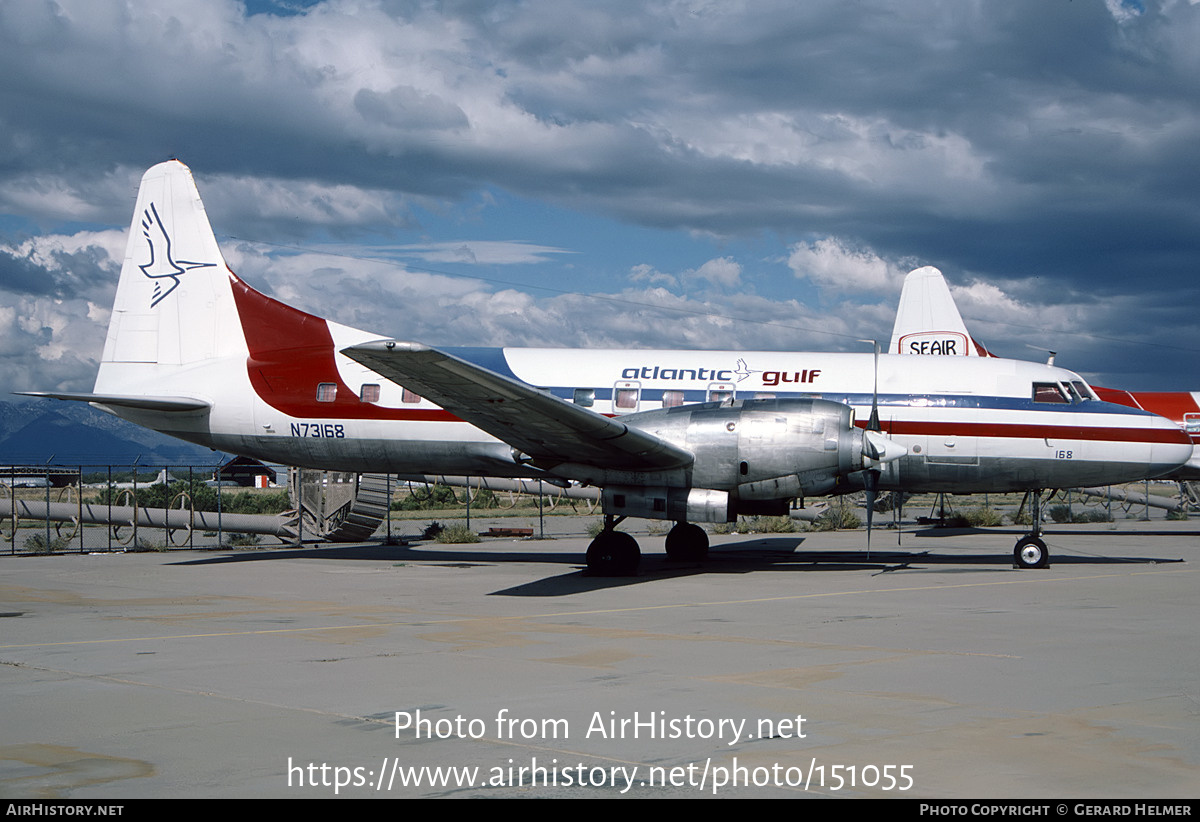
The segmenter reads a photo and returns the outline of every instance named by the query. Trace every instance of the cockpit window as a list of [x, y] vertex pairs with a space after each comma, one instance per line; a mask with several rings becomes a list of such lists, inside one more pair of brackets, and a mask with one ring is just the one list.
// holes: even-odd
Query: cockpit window
[[1069, 404], [1069, 400], [1061, 387], [1058, 383], [1033, 383], [1032, 390], [1032, 397], [1034, 402], [1043, 403], [1048, 403]]
[[1190, 435], [1200, 435], [1200, 414], [1196, 413], [1184, 413], [1184, 430]]
[[1084, 398], [1080, 393], [1074, 382], [1066, 382], [1064, 385], [1071, 397], [1073, 403], [1082, 402]]
[[1075, 387], [1078, 392], [1081, 396], [1083, 400], [1097, 400], [1098, 398], [1087, 384], [1081, 380], [1071, 381], [1071, 385]]

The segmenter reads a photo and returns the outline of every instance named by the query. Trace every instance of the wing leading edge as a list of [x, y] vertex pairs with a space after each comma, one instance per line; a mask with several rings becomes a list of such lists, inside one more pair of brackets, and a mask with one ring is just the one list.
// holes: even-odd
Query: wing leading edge
[[529, 457], [535, 465], [548, 469], [564, 463], [591, 465], [598, 468], [631, 471], [662, 471], [686, 467], [693, 462], [693, 454], [662, 439], [436, 349], [414, 342], [383, 340], [350, 346], [341, 352], [387, 378], [415, 392], [462, 419], [496, 437]]

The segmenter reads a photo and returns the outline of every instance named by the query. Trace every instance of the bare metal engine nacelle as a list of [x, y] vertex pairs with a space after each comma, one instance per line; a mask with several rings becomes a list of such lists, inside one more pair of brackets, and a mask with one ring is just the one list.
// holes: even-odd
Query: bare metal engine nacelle
[[679, 488], [660, 486], [610, 486], [602, 490], [603, 509], [606, 513], [644, 518], [694, 522], [726, 522], [736, 520], [736, 509], [731, 504], [729, 492], [720, 490]]
[[688, 449], [695, 457], [687, 486], [613, 483], [603, 491], [606, 512], [641, 517], [696, 521], [732, 521], [742, 513], [786, 514], [789, 499], [830, 493], [842, 477], [867, 467], [872, 459], [880, 457], [881, 442], [864, 439], [864, 433], [853, 425], [853, 410], [845, 404], [819, 399], [772, 399], [714, 403], [644, 412], [623, 417], [622, 421]]

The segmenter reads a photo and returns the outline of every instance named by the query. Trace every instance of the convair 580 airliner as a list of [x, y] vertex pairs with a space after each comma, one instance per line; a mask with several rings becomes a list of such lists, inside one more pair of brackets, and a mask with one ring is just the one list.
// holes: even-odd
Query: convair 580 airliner
[[[1188, 460], [1192, 445], [1177, 427], [1156, 415], [1099, 401], [1081, 377], [1058, 367], [1010, 360], [797, 352], [434, 348], [350, 328], [282, 304], [252, 289], [227, 268], [187, 166], [173, 160], [151, 168], [143, 178], [94, 393], [43, 395], [85, 401], [130, 421], [219, 450], [305, 467], [356, 471], [526, 477], [601, 487], [606, 527], [588, 549], [588, 566], [595, 573], [631, 573], [641, 556], [636, 541], [613, 527], [628, 515], [676, 521], [666, 543], [672, 557], [701, 557], [708, 538], [696, 522], [731, 522], [740, 514], [785, 514], [806, 497], [867, 490], [994, 492], [1117, 483], [1161, 475]], [[1018, 543], [1014, 559], [1020, 566], [1044, 566], [1047, 551], [1035, 532]]]

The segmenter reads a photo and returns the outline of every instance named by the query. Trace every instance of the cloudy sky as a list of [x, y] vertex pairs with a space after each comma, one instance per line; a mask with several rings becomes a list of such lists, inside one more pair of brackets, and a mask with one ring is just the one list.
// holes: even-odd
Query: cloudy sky
[[864, 350], [860, 337], [889, 338], [903, 274], [928, 263], [944, 270], [972, 332], [1000, 355], [1041, 360], [1046, 349], [1102, 386], [1200, 390], [1200, 6], [1193, 0], [690, 0], [449, 0], [445, 2], [256, 0], [5, 0], [0, 5], [0, 379], [13, 389], [88, 390], [99, 357], [138, 180], [147, 166], [175, 156], [191, 166], [230, 266], [256, 288], [340, 322], [437, 345], [536, 345]]

